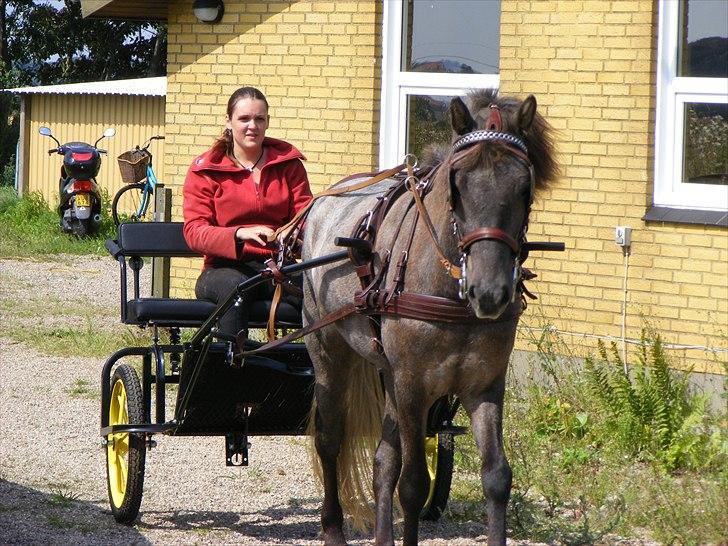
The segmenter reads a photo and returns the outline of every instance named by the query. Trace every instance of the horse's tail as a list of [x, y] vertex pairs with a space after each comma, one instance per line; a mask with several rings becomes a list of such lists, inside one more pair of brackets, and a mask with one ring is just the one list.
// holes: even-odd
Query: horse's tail
[[[371, 527], [374, 521], [373, 498], [373, 465], [374, 455], [381, 433], [381, 427], [384, 404], [384, 397], [380, 377], [376, 368], [362, 359], [355, 359], [349, 374], [346, 389], [344, 413], [344, 434], [337, 462], [337, 477], [340, 502], [345, 513], [351, 516], [354, 527], [361, 530]], [[323, 483], [322, 469], [315, 448], [314, 441], [310, 441], [309, 448], [313, 470], [319, 484]], [[314, 403], [309, 420], [309, 437], [314, 439], [316, 407]]]

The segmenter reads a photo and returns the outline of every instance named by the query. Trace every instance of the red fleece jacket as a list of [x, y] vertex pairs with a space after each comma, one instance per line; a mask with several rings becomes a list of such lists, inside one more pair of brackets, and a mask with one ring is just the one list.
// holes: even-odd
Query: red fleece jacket
[[216, 258], [245, 262], [253, 260], [262, 261], [271, 257], [274, 249], [272, 243], [263, 248], [251, 240], [242, 244], [236, 240], [235, 233], [238, 228], [262, 225], [275, 229], [285, 224], [309, 201], [312, 196], [306, 172], [302, 162], [305, 158], [295, 147], [284, 141], [266, 137], [263, 144], [267, 152], [267, 159], [261, 170], [260, 184], [256, 187], [251, 173], [236, 164], [226, 155], [209, 150], [194, 160], [188, 171], [183, 188], [184, 237], [190, 248], [204, 254], [204, 269], [214, 266]]

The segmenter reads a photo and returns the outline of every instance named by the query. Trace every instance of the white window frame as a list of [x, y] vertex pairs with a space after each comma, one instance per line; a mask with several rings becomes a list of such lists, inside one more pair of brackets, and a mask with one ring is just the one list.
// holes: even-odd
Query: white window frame
[[691, 183], [683, 183], [684, 107], [685, 103], [728, 103], [728, 79], [718, 78], [678, 77], [678, 59], [680, 14], [680, 2], [676, 0], [661, 0], [659, 6], [656, 124], [655, 135], [654, 206], [701, 210], [728, 210], [728, 186]]
[[389, 168], [402, 162], [405, 154], [407, 133], [407, 98], [412, 95], [459, 96], [465, 95], [470, 89], [499, 87], [499, 74], [464, 74], [408, 72], [401, 71], [404, 0], [384, 0], [383, 21], [383, 49], [379, 149], [379, 160], [380, 168]]

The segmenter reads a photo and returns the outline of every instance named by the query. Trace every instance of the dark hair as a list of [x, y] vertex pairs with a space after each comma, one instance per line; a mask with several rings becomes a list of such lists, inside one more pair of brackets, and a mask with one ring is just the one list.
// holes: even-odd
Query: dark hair
[[[248, 98], [263, 101], [267, 110], [269, 106], [268, 102], [264, 94], [257, 88], [250, 86], [244, 86], [233, 92], [228, 101], [226, 112], [228, 118], [232, 118], [233, 112], [237, 103], [242, 99]], [[229, 156], [232, 154], [233, 144], [232, 133], [226, 128], [221, 135], [216, 139], [212, 146], [212, 150]]]

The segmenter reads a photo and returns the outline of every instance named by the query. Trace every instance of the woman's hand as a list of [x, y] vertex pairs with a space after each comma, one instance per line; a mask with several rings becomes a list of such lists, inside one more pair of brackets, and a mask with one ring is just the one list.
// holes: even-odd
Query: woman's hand
[[244, 242], [247, 241], [251, 241], [255, 242], [261, 246], [265, 247], [268, 243], [268, 239], [273, 236], [274, 230], [266, 226], [254, 226], [250, 227], [242, 227], [237, 229], [235, 233], [236, 239]]

